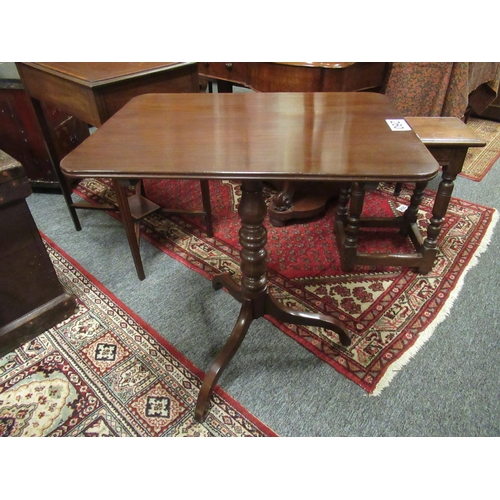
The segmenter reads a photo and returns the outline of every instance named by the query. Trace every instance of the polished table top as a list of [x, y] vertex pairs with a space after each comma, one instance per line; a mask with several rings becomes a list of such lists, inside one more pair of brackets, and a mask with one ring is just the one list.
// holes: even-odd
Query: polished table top
[[71, 176], [128, 178], [139, 177], [262, 179], [365, 181], [417, 181], [431, 179], [438, 171], [437, 163], [412, 130], [392, 131], [386, 120], [404, 120], [386, 97], [375, 93], [320, 93], [157, 94], [146, 94], [134, 98], [61, 162], [62, 171]]

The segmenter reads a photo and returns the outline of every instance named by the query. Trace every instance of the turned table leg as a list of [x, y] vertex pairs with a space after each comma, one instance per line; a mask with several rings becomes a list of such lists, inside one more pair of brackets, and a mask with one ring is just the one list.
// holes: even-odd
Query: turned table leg
[[216, 276], [213, 281], [214, 288], [226, 287], [232, 296], [240, 301], [242, 305], [238, 319], [231, 335], [220, 353], [209, 369], [205, 377], [199, 394], [195, 411], [195, 419], [200, 422], [204, 421], [209, 409], [211, 395], [218, 379], [238, 349], [252, 321], [262, 316], [267, 289], [266, 266], [266, 252], [267, 232], [263, 224], [267, 209], [262, 194], [262, 182], [248, 180], [242, 182], [242, 197], [238, 211], [241, 219], [241, 227], [239, 232], [242, 279], [240, 288], [225, 276]]
[[[342, 244], [341, 259], [341, 267], [342, 271], [347, 272], [352, 271], [355, 265], [357, 251], [357, 247], [360, 224], [360, 220], [364, 203], [365, 187], [363, 182], [353, 182], [351, 186], [350, 193], [345, 187], [341, 193], [341, 197], [339, 206], [337, 210], [337, 224], [345, 225], [345, 239]], [[350, 198], [350, 204], [348, 212], [347, 210], [347, 204]], [[339, 228], [342, 232], [344, 228]]]
[[403, 218], [403, 224], [400, 230], [400, 234], [407, 236], [409, 233], [411, 224], [416, 224], [418, 216], [418, 211], [425, 189], [427, 185], [427, 181], [424, 182], [417, 182], [414, 189], [413, 193], [410, 199], [410, 203], [404, 213]]
[[265, 248], [267, 240], [267, 231], [264, 226], [266, 207], [262, 193], [262, 181], [244, 180], [242, 184], [242, 197], [238, 212], [241, 220], [241, 227], [239, 234], [241, 248], [241, 286], [237, 285], [226, 275], [216, 276], [213, 280], [214, 289], [226, 288], [231, 295], [242, 304], [239, 315], [230, 337], [209, 369], [202, 383], [195, 410], [195, 420], [203, 423], [209, 410], [211, 396], [217, 381], [239, 348], [253, 320], [265, 315], [270, 315], [283, 322], [302, 325], [318, 326], [333, 330], [338, 334], [340, 343], [345, 346], [351, 345], [351, 336], [338, 320], [326, 315], [293, 310], [279, 303], [268, 294], [267, 281], [267, 254]]
[[432, 215], [427, 230], [427, 236], [424, 241], [422, 252], [424, 256], [424, 263], [420, 266], [419, 271], [424, 274], [431, 271], [437, 251], [437, 242], [448, 208], [451, 198], [454, 186], [454, 182], [458, 174], [461, 172], [467, 151], [467, 147], [447, 152], [450, 161], [442, 167], [442, 178], [438, 187], [433, 207]]

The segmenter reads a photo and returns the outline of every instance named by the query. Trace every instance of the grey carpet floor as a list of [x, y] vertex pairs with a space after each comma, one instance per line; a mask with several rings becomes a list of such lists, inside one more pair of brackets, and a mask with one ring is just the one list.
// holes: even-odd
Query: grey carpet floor
[[[433, 335], [379, 396], [371, 396], [263, 319], [253, 322], [244, 342], [219, 381], [221, 387], [280, 436], [500, 436], [500, 316], [498, 308], [500, 302], [499, 269], [500, 230], [497, 226], [488, 249], [466, 276], [464, 285], [449, 315], [437, 328]], [[140, 245], [147, 278], [141, 283], [137, 278], [123, 229], [119, 223], [105, 213], [87, 210], [78, 212], [83, 228], [80, 232], [75, 231], [61, 194], [33, 193], [27, 200], [38, 227], [197, 366], [205, 371], [227, 339], [239, 310], [239, 304], [223, 291], [214, 292], [208, 280], [166, 255], [144, 240]], [[481, 183], [459, 177], [453, 196], [500, 209], [500, 160]]]

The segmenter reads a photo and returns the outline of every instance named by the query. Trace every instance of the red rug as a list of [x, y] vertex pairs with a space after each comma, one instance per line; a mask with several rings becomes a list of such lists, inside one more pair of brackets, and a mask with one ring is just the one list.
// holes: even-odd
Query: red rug
[[[419, 275], [407, 269], [393, 268], [358, 268], [352, 273], [341, 273], [338, 254], [333, 234], [334, 206], [330, 207], [325, 215], [312, 221], [276, 228], [268, 224], [268, 277], [272, 294], [288, 306], [329, 314], [340, 319], [353, 334], [353, 344], [346, 349], [340, 344], [336, 334], [321, 328], [290, 325], [270, 320], [282, 331], [370, 393], [378, 394], [401, 368], [418, 350], [448, 313], [463, 284], [465, 274], [486, 248], [498, 216], [496, 210], [453, 198], [440, 237], [440, 251], [434, 269], [427, 275]], [[215, 238], [208, 238], [204, 231], [203, 218], [197, 217], [165, 216], [156, 212], [142, 223], [142, 235], [161, 250], [208, 278], [222, 272], [229, 272], [238, 280], [240, 262], [238, 241], [239, 219], [236, 210], [241, 196], [239, 183], [230, 181], [210, 182]], [[155, 181], [145, 181], [148, 197], [167, 208], [201, 208], [200, 184], [195, 181]], [[408, 203], [410, 191], [405, 187], [397, 200], [393, 195], [393, 187], [381, 184], [379, 189], [368, 194], [365, 205], [365, 215], [394, 215], [400, 205]], [[383, 238], [383, 231], [367, 231], [362, 239], [361, 249], [397, 251], [402, 248], [411, 248], [408, 241], [395, 235], [391, 239]], [[76, 191], [91, 202], [113, 201], [115, 195], [104, 182], [85, 179]], [[433, 194], [427, 190], [420, 209], [419, 223], [424, 234], [432, 206]]]
[[0, 436], [133, 437], [182, 436], [274, 436], [277, 435], [218, 387], [214, 393], [211, 409], [204, 423], [194, 421], [194, 408], [200, 387], [202, 373], [152, 329], [52, 242], [45, 237], [48, 252], [60, 281], [67, 291], [77, 298], [78, 310], [73, 316], [10, 353], [0, 358]]

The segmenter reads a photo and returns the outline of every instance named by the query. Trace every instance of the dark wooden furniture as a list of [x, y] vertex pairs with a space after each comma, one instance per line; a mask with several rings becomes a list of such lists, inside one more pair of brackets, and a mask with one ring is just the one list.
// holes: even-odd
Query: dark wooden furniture
[[0, 149], [0, 329], [0, 356], [4, 355], [60, 322], [71, 316], [75, 310], [76, 304], [74, 297], [67, 294], [58, 280], [51, 262], [25, 200], [31, 193], [29, 182], [21, 165]]
[[[148, 93], [172, 93], [199, 92], [199, 83], [196, 63], [75, 63], [68, 62], [54, 63], [31, 63], [24, 62], [16, 64], [25, 89], [30, 97], [47, 145], [50, 157], [62, 191], [76, 229], [81, 231], [81, 226], [75, 209], [93, 209], [116, 210], [115, 205], [104, 205], [98, 206], [72, 202], [71, 189], [60, 170], [58, 154], [42, 109], [42, 102], [50, 104], [95, 127], [100, 127], [117, 111], [133, 97]], [[156, 210], [180, 212], [163, 208], [145, 198], [140, 181], [129, 205], [132, 212], [132, 218], [122, 216], [138, 277], [143, 280], [145, 275], [139, 250], [139, 220]], [[201, 190], [204, 211], [190, 211], [191, 214], [199, 214], [205, 216], [207, 234], [212, 235], [212, 224], [208, 181], [201, 181]], [[122, 192], [116, 188], [117, 194]]]
[[266, 230], [264, 224], [266, 208], [262, 192], [263, 180], [326, 181], [349, 182], [406, 180], [421, 183], [435, 176], [440, 166], [413, 132], [401, 134], [390, 130], [385, 118], [401, 118], [385, 96], [373, 93], [256, 93], [206, 94], [145, 95], [132, 100], [119, 111], [100, 129], [61, 162], [62, 169], [69, 176], [113, 177], [118, 180], [131, 177], [170, 178], [240, 179], [242, 183], [242, 197], [240, 205], [241, 284], [237, 284], [227, 275], [218, 276], [212, 281], [215, 288], [223, 287], [242, 304], [239, 316], [227, 343], [208, 371], [200, 391], [194, 417], [200, 422], [205, 418], [214, 386], [242, 342], [252, 321], [264, 315], [270, 315], [283, 322], [328, 328], [337, 333], [343, 345], [350, 345], [350, 333], [333, 317], [293, 310], [280, 304], [268, 293], [266, 271]]
[[376, 91], [381, 89], [385, 78], [388, 63], [368, 62], [252, 62], [200, 62], [198, 66], [200, 77], [217, 82], [218, 92], [231, 92], [233, 85], [243, 86], [259, 92], [338, 92], [370, 90]]
[[[59, 185], [57, 177], [53, 169], [35, 113], [30, 100], [26, 93], [13, 63], [3, 63], [0, 67], [0, 148], [21, 163], [32, 187], [49, 188], [54, 188], [58, 189]], [[43, 113], [59, 160], [63, 157], [89, 136], [89, 128], [87, 124], [57, 109], [42, 102]], [[11, 64], [10, 71], [4, 71], [5, 66]]]
[[498, 95], [497, 98], [482, 111], [478, 113], [473, 113], [474, 115], [482, 118], [496, 121], [500, 121], [500, 95]]
[[[452, 117], [410, 117], [405, 120], [442, 167], [442, 178], [437, 191], [431, 219], [427, 229], [427, 236], [424, 240], [417, 227], [416, 221], [419, 202], [427, 182], [417, 184], [409, 206], [403, 216], [381, 219], [362, 217], [363, 202], [366, 185], [362, 182], [353, 183], [352, 186], [344, 186], [340, 196], [335, 225], [336, 236], [340, 254], [342, 271], [349, 272], [357, 265], [374, 265], [415, 267], [421, 274], [431, 272], [438, 250], [437, 245], [438, 239], [451, 197], [455, 179], [461, 171], [469, 147], [481, 147], [485, 145], [484, 141], [476, 136], [460, 119]], [[391, 227], [400, 228], [402, 234], [410, 236], [415, 248], [415, 253], [405, 254], [378, 254], [358, 252], [357, 245], [360, 227]], [[397, 182], [394, 195], [398, 196], [401, 188], [401, 182]], [[352, 200], [348, 209], [349, 195]]]
[[[483, 139], [479, 138], [466, 124], [457, 118], [451, 117], [407, 117], [406, 120], [423, 143], [429, 150], [443, 168], [442, 185], [441, 190], [447, 184], [450, 196], [453, 189], [453, 184], [457, 176], [461, 173], [469, 147], [483, 147], [487, 144]], [[401, 186], [399, 182], [395, 189], [395, 195], [398, 196], [400, 191]]]
[[[200, 62], [199, 67], [200, 77], [217, 82], [218, 92], [231, 92], [234, 85], [246, 87], [259, 92], [339, 92], [364, 91], [381, 92], [390, 63], [374, 62], [234, 62], [229, 63], [219, 62]], [[330, 185], [323, 182], [317, 183], [273, 182], [274, 186], [279, 190], [268, 209], [270, 221], [274, 226], [282, 226], [295, 219], [304, 219], [323, 213], [329, 201], [339, 195], [338, 185]]]

